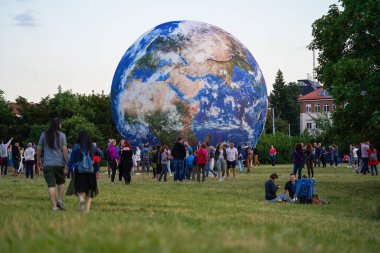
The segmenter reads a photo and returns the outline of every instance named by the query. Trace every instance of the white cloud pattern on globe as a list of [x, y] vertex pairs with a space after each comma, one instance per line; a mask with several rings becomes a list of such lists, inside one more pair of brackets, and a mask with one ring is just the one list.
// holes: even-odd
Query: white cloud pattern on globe
[[120, 134], [131, 142], [134, 146], [146, 143], [152, 144], [173, 144], [179, 136], [184, 137], [193, 145], [198, 141], [210, 141], [213, 145], [221, 141], [231, 141], [240, 144], [246, 142], [252, 145], [257, 143], [264, 129], [268, 104], [265, 80], [257, 63], [252, 55], [245, 46], [230, 34], [215, 26], [201, 22], [191, 21], [174, 21], [159, 25], [144, 34], [130, 46], [118, 65], [113, 79], [111, 91], [111, 108], [115, 124]]

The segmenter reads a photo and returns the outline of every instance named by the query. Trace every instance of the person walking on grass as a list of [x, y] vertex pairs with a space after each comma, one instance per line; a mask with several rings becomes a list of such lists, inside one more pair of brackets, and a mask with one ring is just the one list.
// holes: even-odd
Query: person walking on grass
[[242, 152], [243, 150], [241, 146], [239, 146], [237, 150], [238, 150], [238, 157], [237, 162], [240, 175], [242, 172], [243, 174], [243, 166], [244, 158]]
[[12, 148], [12, 158], [14, 170], [13, 175], [14, 176], [18, 175], [18, 171], [20, 167], [21, 157], [20, 151], [20, 147], [18, 142], [15, 142], [15, 143]]
[[[73, 145], [71, 154], [69, 160], [68, 165], [69, 167], [74, 166], [74, 176], [71, 180], [66, 195], [72, 195], [76, 194], [78, 198], [79, 202], [78, 206], [80, 210], [86, 213], [90, 211], [90, 207], [92, 198], [96, 197], [99, 193], [97, 183], [96, 172], [93, 166], [94, 149], [87, 132], [83, 130], [79, 132], [76, 140], [76, 144]], [[79, 170], [80, 163], [83, 163], [87, 156], [91, 159], [92, 171], [84, 172]]]
[[195, 158], [192, 151], [190, 151], [188, 156], [186, 157], [185, 162], [185, 179], [190, 180], [191, 178], [192, 173], [193, 175], [194, 166], [193, 161], [194, 163], [194, 158]]
[[243, 153], [244, 153], [243, 157], [245, 158], [245, 162], [247, 169], [247, 173], [250, 173], [251, 171], [251, 166], [253, 157], [253, 153], [251, 149], [251, 147], [249, 147], [245, 142], [243, 149]]
[[96, 174], [96, 178], [99, 179], [100, 175], [100, 165], [101, 157], [104, 156], [104, 153], [98, 148], [96, 143], [94, 141], [92, 144], [93, 153], [92, 151], [93, 157], [93, 162], [94, 170]]
[[312, 145], [309, 143], [306, 148], [305, 152], [306, 158], [306, 165], [308, 170], [308, 174], [309, 178], [314, 178], [314, 173], [313, 162], [314, 158], [313, 149]]
[[271, 147], [269, 151], [269, 154], [272, 166], [275, 166], [276, 160], [276, 156], [277, 152], [273, 145], [271, 145]]
[[115, 139], [111, 139], [108, 147], [109, 165], [111, 169], [111, 183], [114, 184], [115, 174], [116, 176], [116, 171], [118, 167], [119, 163], [119, 159], [116, 148], [116, 141]]
[[3, 140], [1, 140], [0, 150], [0, 154], [2, 159], [1, 170], [1, 175], [7, 175], [8, 171], [9, 162], [8, 153], [8, 148], [10, 144], [13, 139], [13, 136], [5, 145]]
[[123, 141], [120, 152], [120, 156], [119, 175], [119, 181], [123, 181], [122, 180], [123, 177], [125, 182], [128, 186], [131, 182], [131, 172], [133, 165], [133, 152], [131, 144], [127, 140], [123, 140]]
[[[52, 206], [52, 210], [56, 211], [58, 207], [61, 210], [65, 210], [63, 202], [63, 199], [65, 179], [68, 172], [68, 156], [66, 136], [63, 132], [60, 131], [61, 127], [61, 124], [58, 118], [53, 118], [48, 129], [41, 134], [38, 145], [37, 152], [37, 158], [39, 168], [42, 164], [41, 160], [43, 151], [43, 168], [44, 177], [48, 187], [48, 191]], [[58, 201], [56, 195], [56, 187], [58, 184]]]
[[183, 140], [180, 136], [177, 140], [177, 142], [173, 145], [171, 155], [173, 156], [174, 172], [174, 181], [178, 181], [177, 180], [181, 182], [184, 178], [184, 160], [186, 156], [186, 150], [184, 145]]
[[294, 165], [293, 172], [294, 176], [295, 174], [296, 176], [298, 171], [298, 179], [301, 179], [302, 175], [302, 170], [304, 166], [304, 155], [303, 146], [300, 142], [295, 145], [295, 149], [292, 156], [293, 156], [293, 161]]
[[200, 176], [202, 173], [202, 182], [206, 181], [205, 180], [205, 173], [208, 157], [206, 146], [205, 142], [200, 145], [200, 147], [197, 152], [197, 159], [196, 161], [198, 174], [197, 172], [197, 181], [200, 182]]
[[338, 146], [336, 145], [334, 145], [334, 151], [333, 153], [334, 157], [335, 169], [338, 165], [338, 159], [339, 155]]
[[236, 148], [234, 147], [234, 143], [231, 142], [229, 147], [226, 149], [227, 155], [227, 180], [228, 180], [230, 173], [230, 169], [232, 169], [233, 178], [237, 177], [236, 176], [236, 173], [235, 168], [236, 166], [236, 162], [238, 158], [238, 152]]
[[257, 146], [255, 144], [253, 151], [254, 162], [254, 166], [260, 166], [259, 157]]
[[168, 152], [166, 146], [163, 146], [161, 149], [161, 166], [162, 168], [161, 173], [158, 179], [159, 183], [161, 181], [163, 176], [164, 176], [164, 182], [168, 181], [167, 180], [167, 176], [168, 168], [167, 170], [168, 160]]
[[223, 147], [222, 143], [218, 143], [217, 147], [216, 148], [215, 157], [217, 160], [218, 175], [219, 181], [223, 181], [224, 179], [224, 175], [227, 164], [226, 163], [227, 157], [227, 153], [225, 148]]
[[369, 154], [369, 141], [364, 141], [366, 142], [361, 143], [361, 157], [362, 167], [361, 172], [364, 176], [365, 175], [370, 172], [369, 171], [368, 165], [369, 157], [368, 152]]
[[377, 151], [372, 144], [369, 145], [368, 158], [369, 156], [368, 164], [370, 166], [371, 170], [372, 177], [373, 176], [375, 175], [378, 176], [378, 171], [377, 166], [378, 164]]
[[30, 176], [32, 180], [33, 178], [33, 169], [34, 163], [35, 151], [33, 148], [32, 143], [28, 143], [27, 148], [24, 153], [24, 157], [26, 166], [26, 177], [27, 179]]
[[141, 163], [141, 151], [139, 147], [137, 145], [134, 157], [136, 169], [135, 170], [137, 174], [139, 172], [139, 168]]
[[151, 152], [149, 148], [148, 149], [148, 144], [144, 144], [144, 148], [141, 151], [141, 160], [142, 174], [144, 175], [145, 171], [147, 173], [147, 177], [149, 178], [150, 172], [151, 158], [150, 160], [151, 155]]

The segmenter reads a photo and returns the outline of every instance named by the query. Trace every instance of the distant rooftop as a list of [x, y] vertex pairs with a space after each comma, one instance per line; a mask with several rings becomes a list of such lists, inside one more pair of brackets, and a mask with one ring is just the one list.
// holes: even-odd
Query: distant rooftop
[[297, 99], [300, 100], [315, 100], [326, 99], [330, 99], [334, 98], [328, 93], [328, 91], [322, 88], [319, 88], [303, 96], [301, 96]]
[[315, 82], [311, 80], [305, 79], [300, 79], [302, 80], [298, 80], [298, 85], [301, 89], [301, 96], [303, 96], [309, 93], [314, 91], [319, 88], [321, 88], [321, 85], [316, 82]]

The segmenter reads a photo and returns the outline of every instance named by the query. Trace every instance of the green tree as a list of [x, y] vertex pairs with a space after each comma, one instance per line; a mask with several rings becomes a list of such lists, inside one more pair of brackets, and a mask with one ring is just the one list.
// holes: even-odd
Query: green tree
[[1, 118], [0, 125], [0, 131], [1, 135], [0, 138], [4, 138], [5, 139], [9, 138], [12, 134], [9, 128], [10, 125], [13, 124], [14, 120], [14, 115], [12, 111], [12, 109], [8, 102], [6, 100], [4, 94], [4, 90], [3, 92], [0, 88], [0, 120]]
[[288, 84], [286, 84], [281, 70], [278, 70], [273, 86], [273, 90], [270, 96], [270, 101], [271, 105], [275, 110], [275, 115], [276, 131], [288, 133], [289, 125], [290, 123], [291, 133], [293, 135], [299, 135], [299, 105], [297, 100], [299, 96], [300, 92], [299, 86], [295, 83], [292, 82]]
[[380, 93], [380, 2], [376, 0], [365, 0], [361, 1], [351, 0], [340, 0], [341, 6], [331, 5], [328, 13], [313, 23], [312, 28], [313, 39], [308, 48], [318, 51], [318, 59], [317, 76], [334, 98], [337, 107], [333, 117], [333, 125], [329, 132], [331, 136], [338, 136], [339, 138], [356, 142], [367, 139], [380, 146], [380, 102], [378, 94]]
[[79, 113], [80, 111], [80, 105], [77, 96], [73, 94], [71, 90], [63, 91], [61, 85], [60, 87], [59, 85], [57, 94], [55, 94], [53, 98], [49, 100], [49, 110], [51, 113], [51, 117], [55, 116], [60, 118], [61, 119], [65, 119], [70, 118]]
[[62, 131], [66, 134], [68, 144], [73, 144], [76, 142], [76, 138], [78, 134], [81, 130], [85, 130], [87, 131], [89, 135], [91, 140], [99, 143], [100, 147], [104, 146], [106, 142], [105, 141], [101, 133], [94, 124], [90, 122], [85, 118], [82, 116], [77, 115], [63, 121], [62, 127]]

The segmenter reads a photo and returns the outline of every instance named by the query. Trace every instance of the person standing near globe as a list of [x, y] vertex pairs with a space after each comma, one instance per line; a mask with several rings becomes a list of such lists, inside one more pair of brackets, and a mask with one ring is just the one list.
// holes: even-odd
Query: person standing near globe
[[224, 179], [224, 175], [226, 167], [227, 154], [226, 150], [223, 146], [222, 143], [218, 143], [217, 147], [216, 148], [215, 156], [218, 170], [218, 175], [219, 181], [223, 181]]
[[275, 166], [276, 154], [276, 150], [272, 144], [271, 147], [269, 151], [270, 158], [272, 166]]
[[113, 185], [115, 177], [117, 168], [119, 163], [119, 159], [117, 154], [116, 145], [116, 140], [114, 139], [112, 139], [108, 147], [109, 161], [109, 165], [111, 169], [112, 172], [111, 177], [111, 182]]
[[227, 180], [228, 180], [230, 173], [230, 168], [232, 169], [233, 177], [234, 179], [236, 175], [235, 166], [236, 168], [236, 162], [238, 158], [238, 150], [234, 147], [234, 143], [231, 142], [229, 148], [228, 147], [226, 151], [227, 153]]
[[174, 181], [182, 181], [184, 177], [184, 160], [186, 156], [186, 151], [185, 147], [183, 143], [183, 140], [180, 136], [177, 140], [177, 141], [172, 148], [172, 152], [171, 153], [173, 158], [174, 172]]

